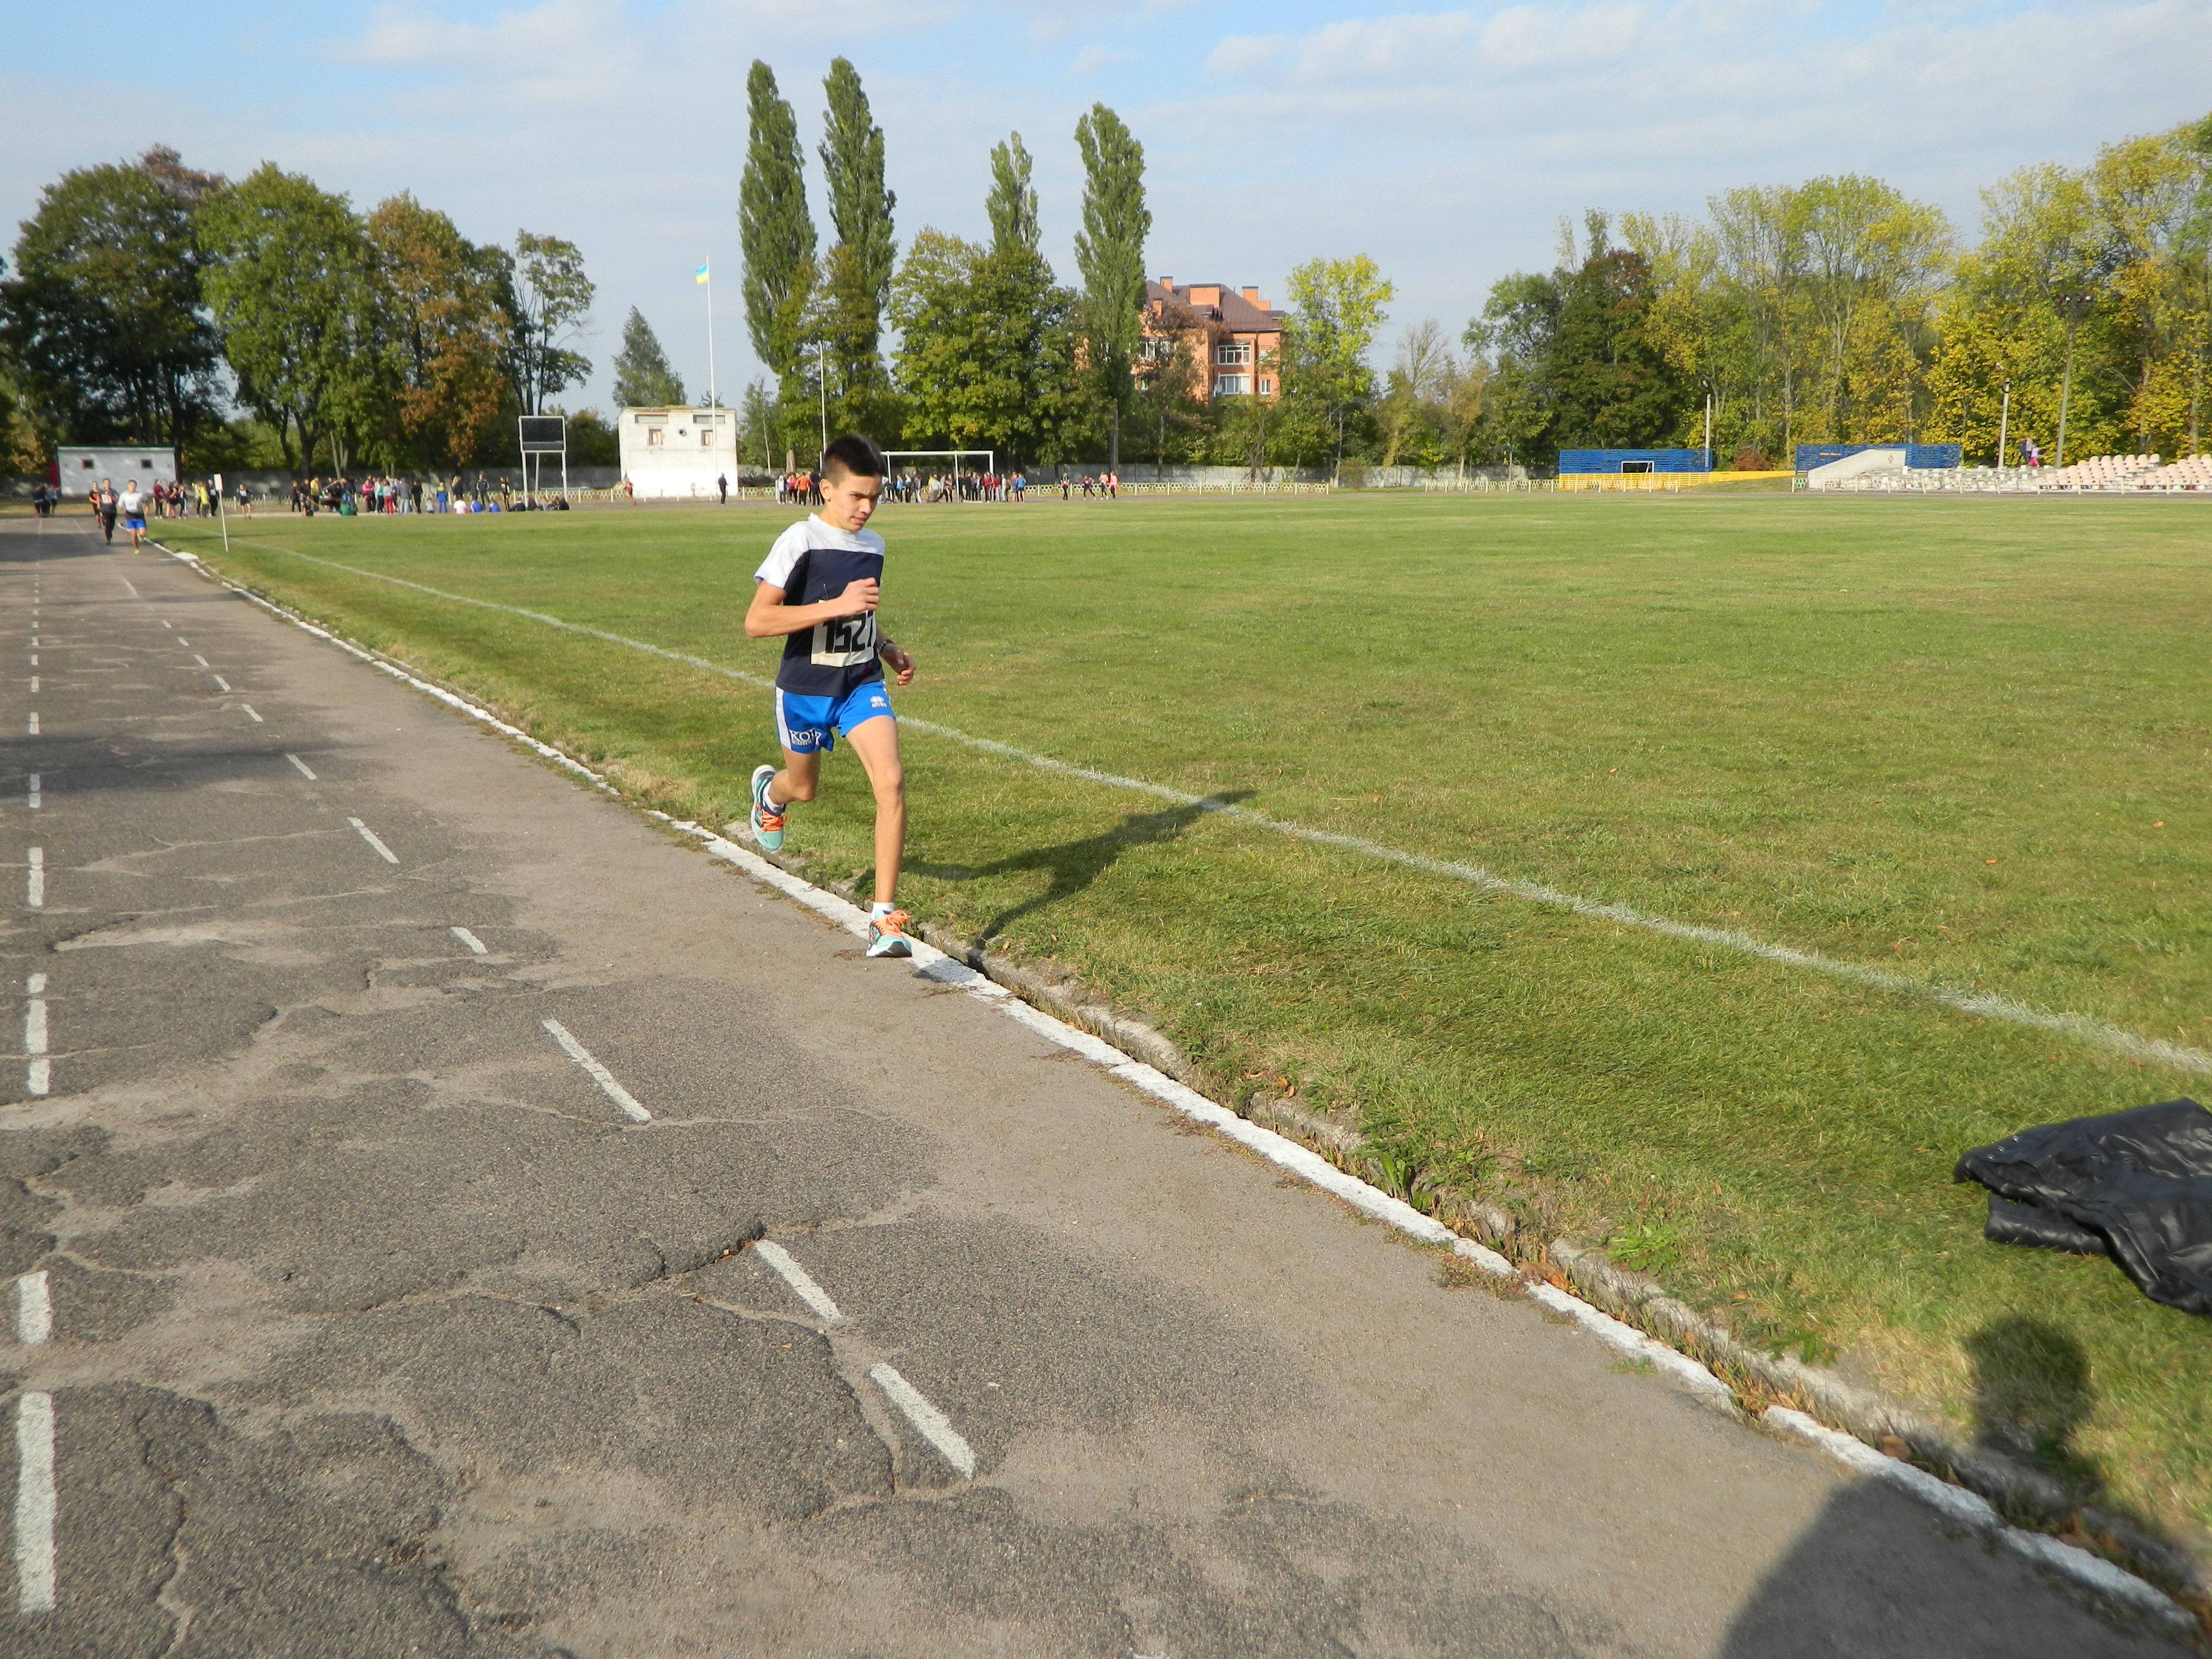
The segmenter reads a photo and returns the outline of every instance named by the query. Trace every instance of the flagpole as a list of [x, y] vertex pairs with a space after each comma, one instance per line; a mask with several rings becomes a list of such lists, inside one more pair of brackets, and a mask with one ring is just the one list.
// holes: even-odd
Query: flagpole
[[707, 319], [709, 350], [709, 407], [718, 407], [715, 393], [715, 355], [714, 339], [711, 271], [711, 262], [708, 263], [705, 286], [707, 289]]

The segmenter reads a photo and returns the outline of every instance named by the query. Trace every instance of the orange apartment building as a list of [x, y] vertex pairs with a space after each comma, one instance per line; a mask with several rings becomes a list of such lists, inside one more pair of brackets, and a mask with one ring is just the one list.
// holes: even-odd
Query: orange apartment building
[[1196, 390], [1201, 402], [1224, 397], [1255, 396], [1271, 400], [1278, 395], [1280, 338], [1285, 313], [1270, 307], [1256, 287], [1235, 288], [1217, 283], [1177, 286], [1170, 276], [1146, 283], [1146, 355], [1167, 356], [1178, 338], [1188, 340], [1204, 370]]

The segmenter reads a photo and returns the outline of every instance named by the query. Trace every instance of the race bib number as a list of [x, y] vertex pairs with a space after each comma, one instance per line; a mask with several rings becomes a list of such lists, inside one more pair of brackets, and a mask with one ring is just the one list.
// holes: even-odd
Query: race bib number
[[841, 668], [862, 665], [872, 661], [878, 652], [875, 614], [869, 611], [860, 616], [819, 623], [813, 629], [811, 661], [815, 666]]

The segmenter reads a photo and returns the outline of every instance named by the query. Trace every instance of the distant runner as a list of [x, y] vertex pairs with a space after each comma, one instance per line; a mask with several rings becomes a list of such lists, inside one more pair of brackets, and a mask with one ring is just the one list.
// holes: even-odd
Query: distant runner
[[137, 481], [134, 478], [127, 481], [118, 504], [124, 527], [129, 534], [131, 550], [137, 551], [145, 530], [147, 496], [140, 492]]
[[787, 805], [815, 799], [821, 759], [842, 732], [862, 763], [876, 797], [875, 901], [870, 911], [868, 957], [910, 957], [909, 917], [895, 904], [907, 815], [896, 722], [880, 664], [888, 662], [902, 688], [915, 677], [913, 658], [878, 634], [877, 610], [885, 551], [882, 536], [865, 528], [884, 490], [884, 460], [868, 439], [847, 434], [827, 446], [818, 471], [821, 510], [780, 534], [757, 575], [757, 589], [744, 622], [749, 638], [786, 638], [774, 694], [784, 767], [763, 764], [752, 775], [750, 829], [763, 849], [781, 850]]

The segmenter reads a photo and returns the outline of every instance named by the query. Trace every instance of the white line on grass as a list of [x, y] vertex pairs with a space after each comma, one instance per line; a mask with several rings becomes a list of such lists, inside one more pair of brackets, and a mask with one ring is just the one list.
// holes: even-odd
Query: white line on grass
[[52, 1322], [49, 1273], [42, 1268], [20, 1275], [15, 1283], [16, 1296], [15, 1329], [17, 1342], [28, 1346], [44, 1345], [50, 1338]]
[[591, 1077], [602, 1091], [626, 1115], [641, 1123], [652, 1121], [651, 1114], [580, 1043], [562, 1024], [550, 1018], [542, 1020], [543, 1027], [551, 1035], [572, 1060]]
[[800, 1301], [828, 1324], [842, 1322], [844, 1316], [822, 1286], [779, 1243], [764, 1239], [753, 1245], [754, 1254], [781, 1276]]
[[17, 1603], [19, 1613], [49, 1613], [56, 1607], [54, 1410], [52, 1395], [31, 1390], [20, 1396], [15, 1417], [19, 1474], [15, 1516], [15, 1553], [18, 1583]]
[[488, 954], [488, 948], [477, 936], [466, 927], [455, 926], [448, 931], [474, 955], [483, 956]]
[[33, 1097], [45, 1097], [49, 1093], [51, 1082], [47, 1008], [45, 996], [48, 975], [40, 973], [29, 975], [24, 1025], [24, 1051], [27, 1059], [27, 1092]]
[[43, 848], [33, 847], [28, 849], [26, 893], [26, 903], [28, 908], [43, 908], [45, 900], [46, 871]]
[[892, 1366], [880, 1362], [870, 1370], [869, 1376], [913, 1425], [963, 1478], [972, 1478], [975, 1468], [973, 1449], [944, 1415]]
[[[2212, 1052], [2156, 1039], [2083, 1015], [2042, 1009], [1998, 994], [1952, 987], [1768, 942], [1747, 933], [1680, 921], [1489, 871], [1482, 866], [1398, 849], [1361, 837], [1306, 826], [1218, 799], [1058, 760], [933, 722], [902, 717], [903, 728], [935, 736], [1032, 768], [1191, 807], [1313, 844], [1333, 847], [1572, 914], [1674, 939], [1714, 947], [1891, 993], [1932, 1001], [1978, 1017], [2058, 1034], [2118, 1053], [2202, 1074], [2212, 1074]], [[368, 580], [387, 583], [458, 604], [507, 614], [641, 652], [751, 685], [770, 688], [772, 681], [694, 656], [518, 606], [475, 599], [261, 542], [270, 550]]]
[[368, 844], [385, 860], [394, 865], [400, 863], [396, 854], [358, 817], [349, 817], [348, 822]]
[[317, 775], [298, 755], [287, 751], [284, 757], [308, 781], [317, 781]]

